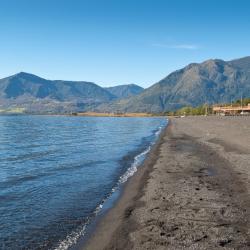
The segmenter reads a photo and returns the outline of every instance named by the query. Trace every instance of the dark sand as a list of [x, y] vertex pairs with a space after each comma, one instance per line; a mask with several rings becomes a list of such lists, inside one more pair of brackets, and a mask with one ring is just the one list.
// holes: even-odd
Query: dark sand
[[83, 249], [93, 250], [98, 249], [250, 249], [250, 117], [187, 117], [171, 119], [170, 125], [163, 133], [158, 143], [151, 152], [144, 165], [128, 182], [121, 197], [117, 203], [100, 222], [96, 230]]

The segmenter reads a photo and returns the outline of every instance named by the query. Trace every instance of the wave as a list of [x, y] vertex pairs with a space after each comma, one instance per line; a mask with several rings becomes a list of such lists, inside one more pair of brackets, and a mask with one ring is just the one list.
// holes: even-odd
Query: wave
[[97, 206], [92, 215], [92, 216], [88, 217], [84, 224], [74, 231], [67, 236], [66, 239], [62, 240], [55, 249], [56, 250], [66, 250], [75, 245], [80, 237], [84, 237], [85, 233], [86, 235], [86, 230], [88, 226], [91, 222], [93, 218], [94, 217], [98, 216], [100, 212], [101, 212], [105, 205], [111, 198], [114, 194], [122, 185], [128, 181], [128, 179], [134, 175], [142, 164], [153, 146], [160, 135], [163, 129], [168, 124], [164, 124], [166, 125], [159, 126], [157, 130], [153, 131], [154, 139], [153, 139], [148, 147], [140, 153], [135, 156], [133, 162], [129, 168], [127, 169], [125, 173], [121, 175], [118, 181], [114, 187], [112, 189], [109, 195], [103, 199], [99, 205]]
[[152, 146], [155, 142], [155, 141], [159, 136], [161, 134], [162, 130], [165, 126], [163, 125], [161, 126], [159, 126], [157, 130], [154, 131], [155, 138], [156, 139], [152, 141], [150, 146], [142, 152], [136, 156], [134, 157], [134, 161], [131, 166], [132, 167], [129, 167], [125, 173], [121, 176], [119, 180], [119, 184], [125, 183], [125, 182], [137, 172], [138, 168], [143, 162], [147, 155], [150, 151]]
[[84, 226], [80, 227], [76, 230], [67, 236], [65, 240], [61, 241], [59, 245], [54, 249], [56, 250], [65, 250], [77, 243], [77, 241], [80, 237], [84, 236], [88, 223], [87, 222]]
[[121, 176], [118, 183], [120, 184], [125, 183], [128, 179], [134, 175], [138, 168], [145, 158], [145, 157], [149, 152], [151, 148], [151, 146], [148, 147], [148, 148], [141, 153], [139, 155], [135, 156], [134, 161], [131, 166], [132, 167], [129, 167], [127, 171]]

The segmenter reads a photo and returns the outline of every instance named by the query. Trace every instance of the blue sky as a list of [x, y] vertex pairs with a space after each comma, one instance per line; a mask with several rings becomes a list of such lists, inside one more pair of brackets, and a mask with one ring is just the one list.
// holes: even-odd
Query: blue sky
[[33, 73], [48, 79], [81, 80], [91, 81], [103, 86], [133, 83], [147, 87], [158, 81], [171, 72], [182, 67], [191, 62], [200, 62], [210, 58], [220, 58], [226, 60], [250, 55], [250, 1], [243, 0], [147, 0], [27, 0], [0, 0], [0, 78], [22, 71]]

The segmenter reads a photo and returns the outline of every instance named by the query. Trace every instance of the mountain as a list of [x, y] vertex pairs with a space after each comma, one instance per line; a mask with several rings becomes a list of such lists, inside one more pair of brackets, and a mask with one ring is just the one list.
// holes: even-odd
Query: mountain
[[89, 109], [101, 103], [106, 103], [117, 98], [108, 91], [93, 83], [89, 82], [80, 82], [56, 80], [53, 81], [44, 79], [34, 75], [23, 72], [17, 74], [0, 80], [0, 107], [4, 108], [14, 106], [23, 107], [28, 110], [35, 111], [57, 111], [82, 110]]
[[0, 97], [8, 99], [9, 98], [18, 98], [24, 95], [40, 99], [47, 98], [55, 99], [59, 101], [80, 100], [91, 101], [95, 102], [99, 102], [108, 101], [115, 98], [112, 94], [95, 84], [90, 82], [79, 82], [56, 80], [52, 81], [41, 78], [35, 75], [30, 74], [22, 72], [17, 74], [0, 80]]
[[243, 94], [243, 97], [250, 97], [250, 57], [246, 57], [240, 59], [229, 61], [225, 61], [217, 59], [212, 60], [208, 60], [202, 63], [192, 63], [185, 67], [170, 74], [165, 78], [150, 87], [137, 96], [131, 97], [125, 100], [120, 100], [112, 102], [108, 104], [102, 104], [98, 106], [97, 111], [140, 112], [148, 112], [157, 113], [176, 109], [185, 106], [197, 106], [206, 103], [211, 104], [229, 102], [232, 100], [239, 99]]
[[197, 106], [206, 103], [211, 104], [228, 102], [238, 99], [243, 95], [243, 97], [250, 97], [250, 57], [246, 57], [229, 61], [213, 59], [200, 63], [192, 63], [183, 68], [172, 73], [160, 81], [145, 90], [136, 85], [124, 85], [108, 88], [103, 88], [93, 83], [81, 81], [80, 82], [56, 80], [53, 81], [44, 79], [34, 75], [22, 72], [17, 74], [0, 80], [0, 110], [21, 108], [27, 111], [36, 113], [45, 112], [61, 113], [82, 111], [121, 112], [144, 112], [157, 113], [177, 109], [183, 106]]
[[126, 85], [120, 85], [112, 87], [109, 87], [105, 89], [117, 98], [120, 99], [122, 99], [126, 98], [140, 94], [144, 89], [141, 87], [137, 85], [133, 84], [130, 84]]
[[242, 58], [230, 61], [229, 64], [230, 64], [236, 68], [240, 70], [247, 71], [249, 72], [250, 70], [250, 57], [245, 57], [243, 58]]

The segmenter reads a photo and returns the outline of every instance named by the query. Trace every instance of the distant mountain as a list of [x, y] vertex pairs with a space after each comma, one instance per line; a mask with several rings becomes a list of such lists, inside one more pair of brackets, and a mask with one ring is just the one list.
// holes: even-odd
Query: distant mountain
[[140, 94], [144, 89], [141, 87], [137, 85], [133, 84], [130, 84], [126, 85], [120, 85], [112, 87], [109, 87], [105, 89], [108, 91], [117, 98], [120, 99], [126, 98]]
[[57, 111], [82, 110], [89, 109], [101, 103], [106, 103], [117, 98], [108, 91], [93, 83], [89, 82], [79, 82], [55, 80], [53, 81], [44, 79], [34, 75], [23, 72], [17, 74], [0, 80], [0, 108], [14, 106], [23, 107], [28, 110], [37, 111]]
[[217, 59], [212, 60], [208, 60], [202, 63], [192, 63], [185, 67], [170, 74], [165, 78], [145, 90], [136, 85], [124, 85], [108, 88], [103, 88], [93, 83], [81, 81], [79, 82], [55, 80], [53, 81], [44, 79], [34, 75], [23, 72], [0, 80], [0, 112], [5, 109], [24, 110], [30, 112], [39, 113], [48, 112], [59, 113], [83, 111], [128, 112], [144, 112], [157, 113], [176, 109], [185, 106], [197, 106], [205, 103], [212, 104], [229, 102], [238, 99], [243, 95], [243, 97], [250, 97], [250, 57], [246, 57], [230, 61], [225, 61]]
[[229, 102], [240, 98], [241, 94], [245, 97], [250, 97], [250, 57], [243, 58], [231, 61], [216, 60], [209, 60], [199, 64], [195, 63], [190, 64], [184, 68], [176, 71], [168, 75], [168, 76], [136, 96], [128, 98], [129, 99], [116, 101], [106, 104], [102, 104], [96, 109], [99, 111], [112, 111], [135, 112], [149, 112], [156, 113], [176, 109], [185, 106], [195, 106], [206, 103], [211, 104]]

